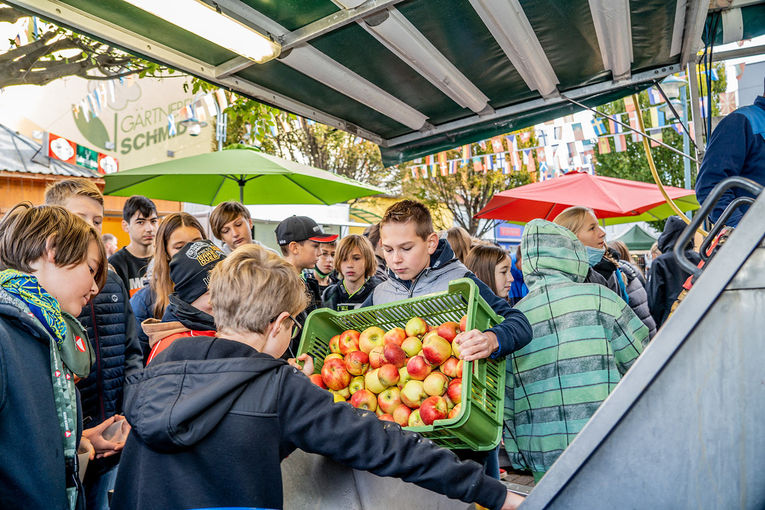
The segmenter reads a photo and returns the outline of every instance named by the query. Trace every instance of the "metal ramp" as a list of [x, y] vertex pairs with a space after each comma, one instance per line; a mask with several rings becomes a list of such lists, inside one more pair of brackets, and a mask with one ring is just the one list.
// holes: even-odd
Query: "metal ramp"
[[711, 259], [687, 297], [617, 387], [522, 505], [522, 510], [550, 508], [624, 509], [628, 508], [691, 509], [765, 509], [765, 319], [765, 194], [761, 194], [719, 252]]

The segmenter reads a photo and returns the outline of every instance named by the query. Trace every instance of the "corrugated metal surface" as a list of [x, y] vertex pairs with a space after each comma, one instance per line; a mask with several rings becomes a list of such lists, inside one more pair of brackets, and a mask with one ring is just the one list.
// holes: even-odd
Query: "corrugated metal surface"
[[79, 177], [99, 178], [102, 176], [85, 168], [48, 158], [38, 143], [24, 136], [14, 132], [0, 123], [0, 172], [18, 172], [22, 173]]

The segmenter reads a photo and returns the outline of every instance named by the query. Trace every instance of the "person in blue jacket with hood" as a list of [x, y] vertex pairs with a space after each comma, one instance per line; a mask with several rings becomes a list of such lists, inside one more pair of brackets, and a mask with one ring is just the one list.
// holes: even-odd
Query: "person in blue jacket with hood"
[[[765, 97], [758, 96], [753, 105], [739, 108], [721, 120], [709, 139], [707, 150], [700, 168], [695, 188], [698, 201], [702, 205], [715, 186], [724, 179], [733, 176], [742, 176], [765, 186]], [[727, 191], [718, 202], [709, 216], [711, 221], [716, 222], [724, 210], [735, 198], [751, 195], [743, 189], [734, 188]], [[748, 209], [748, 206], [741, 206], [725, 221], [728, 227], [735, 227]]]

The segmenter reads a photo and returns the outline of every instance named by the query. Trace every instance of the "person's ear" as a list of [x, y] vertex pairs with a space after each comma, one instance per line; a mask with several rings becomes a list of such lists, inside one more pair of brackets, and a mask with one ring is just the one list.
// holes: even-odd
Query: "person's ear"
[[52, 235], [47, 238], [45, 248], [45, 253], [43, 257], [47, 262], [55, 264], [56, 251], [55, 242], [55, 235]]
[[286, 311], [279, 314], [275, 320], [271, 323], [265, 333], [266, 339], [265, 343], [263, 347], [263, 352], [271, 355], [276, 358], [280, 358], [284, 353], [289, 345], [289, 340], [285, 343], [283, 339], [291, 337], [287, 335], [280, 337], [282, 333], [282, 328], [286, 328], [290, 326], [292, 320]]
[[433, 232], [426, 237], [427, 250], [428, 254], [433, 254], [436, 250], [438, 246], [438, 240], [439, 242], [438, 234]]
[[121, 226], [124, 232], [129, 232], [129, 223], [123, 219], [121, 222]]

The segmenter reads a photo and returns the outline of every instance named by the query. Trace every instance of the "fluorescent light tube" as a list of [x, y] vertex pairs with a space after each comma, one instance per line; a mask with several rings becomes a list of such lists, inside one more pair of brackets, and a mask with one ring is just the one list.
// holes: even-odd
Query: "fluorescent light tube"
[[631, 25], [629, 5], [629, 0], [588, 0], [604, 67], [612, 72], [613, 80], [621, 80], [628, 79], [631, 75], [631, 65], [633, 58]]
[[263, 63], [277, 57], [281, 50], [281, 46], [249, 27], [236, 20], [222, 14], [206, 4], [195, 0], [125, 0], [126, 2], [229, 50], [258, 63]]
[[359, 24], [373, 35], [392, 52], [429, 81], [460, 106], [478, 113], [485, 111], [487, 107], [489, 99], [443, 55], [438, 50], [413, 24], [396, 9], [389, 9], [387, 18], [383, 22], [373, 26], [363, 22]]
[[557, 85], [559, 81], [535, 33], [518, 0], [470, 0], [471, 4], [526, 84], [532, 90], [536, 90], [544, 97], [557, 96]]

